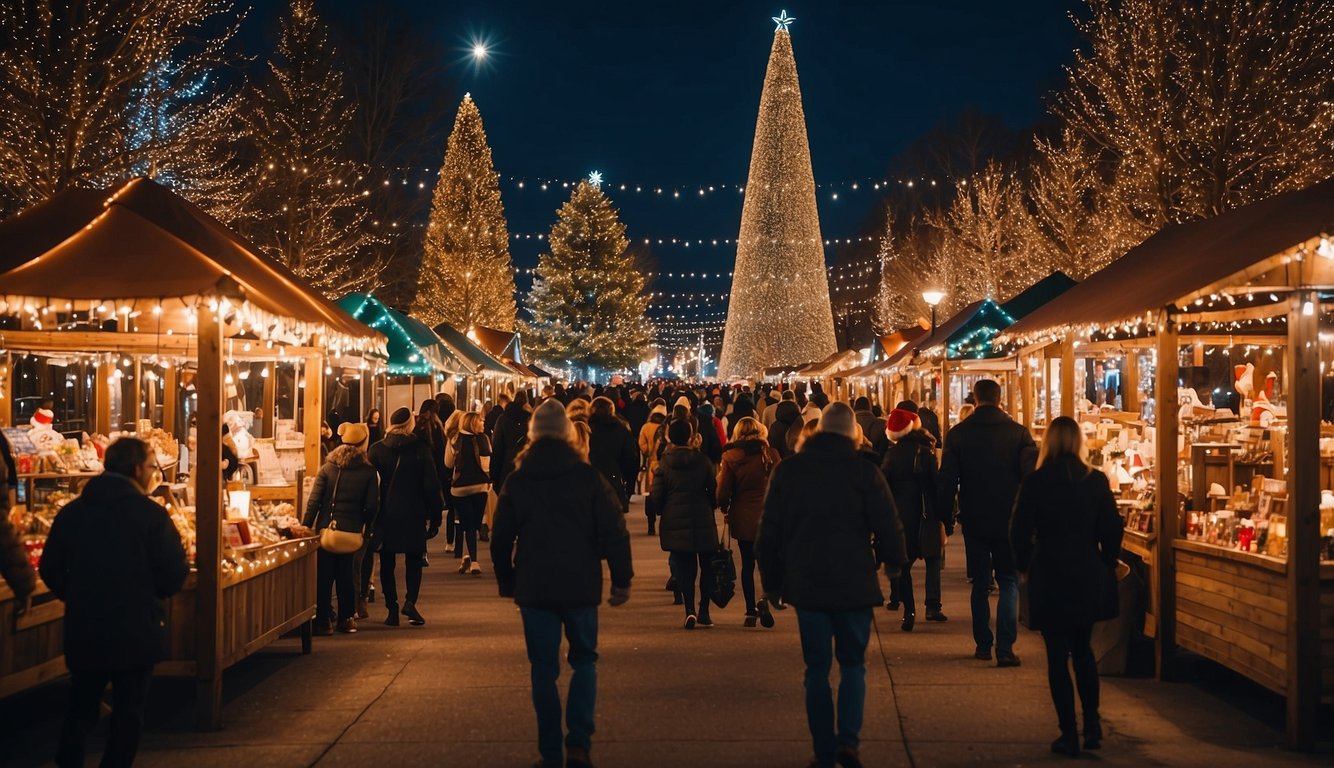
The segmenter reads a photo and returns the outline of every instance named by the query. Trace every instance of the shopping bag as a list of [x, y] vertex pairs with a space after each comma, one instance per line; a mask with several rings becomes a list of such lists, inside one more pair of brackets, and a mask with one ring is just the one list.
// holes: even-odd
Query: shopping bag
[[735, 594], [736, 569], [733, 553], [730, 547], [730, 536], [725, 523], [723, 540], [718, 549], [713, 555], [710, 562], [712, 584], [711, 601], [720, 608], [725, 608]]

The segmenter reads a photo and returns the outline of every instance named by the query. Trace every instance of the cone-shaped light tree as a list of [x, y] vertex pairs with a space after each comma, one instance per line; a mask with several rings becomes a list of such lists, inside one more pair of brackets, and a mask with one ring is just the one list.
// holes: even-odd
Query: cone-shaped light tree
[[791, 19], [782, 18], [776, 30], [764, 82], [745, 196], [728, 314], [718, 374], [722, 377], [754, 375], [767, 366], [820, 361], [837, 350], [816, 202], [815, 188], [797, 71], [787, 24]]
[[494, 167], [479, 111], [470, 95], [465, 95], [456, 117], [435, 191], [424, 243], [418, 292], [411, 313], [431, 327], [443, 322], [465, 332], [477, 324], [508, 331], [515, 327], [516, 315], [514, 272], [508, 246], [509, 236], [500, 195], [499, 176]]
[[637, 366], [652, 340], [652, 328], [647, 318], [648, 296], [644, 293], [645, 279], [628, 248], [624, 227], [610, 201], [596, 183], [581, 182], [558, 212], [558, 219], [549, 236], [550, 252], [540, 256], [527, 306], [532, 320], [526, 324], [523, 341], [529, 354], [552, 365], [611, 370]]

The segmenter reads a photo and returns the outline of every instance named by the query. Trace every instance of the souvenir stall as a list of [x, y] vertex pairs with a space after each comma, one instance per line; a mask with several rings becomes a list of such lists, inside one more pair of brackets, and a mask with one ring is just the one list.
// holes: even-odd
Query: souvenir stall
[[833, 354], [823, 360], [799, 368], [791, 377], [793, 382], [799, 385], [804, 384], [810, 393], [817, 386], [833, 399], [835, 393], [834, 378], [837, 374], [861, 365], [863, 361], [863, 353], [854, 349], [848, 349]]
[[1124, 381], [1120, 403], [1104, 395], [1095, 423], [1087, 422], [1091, 451], [1102, 457], [1121, 498], [1128, 534], [1125, 548], [1148, 563], [1152, 588], [1146, 632], [1154, 635], [1160, 677], [1172, 677], [1175, 650], [1185, 649], [1228, 667], [1288, 698], [1288, 742], [1299, 749], [1314, 745], [1319, 704], [1334, 699], [1334, 492], [1334, 437], [1324, 372], [1334, 356], [1334, 245], [1327, 236], [1334, 227], [1334, 179], [1228, 212], [1211, 220], [1167, 228], [1089, 279], [1010, 328], [1005, 339], [1020, 346], [1020, 359], [1059, 359], [1047, 387], [1060, 386], [1060, 411], [1074, 416], [1078, 373], [1099, 372], [1084, 392]]
[[445, 323], [441, 323], [432, 329], [452, 353], [467, 365], [469, 373], [455, 376], [453, 384], [457, 388], [454, 395], [458, 407], [468, 409], [473, 402], [482, 403], [488, 400], [495, 402], [497, 396], [502, 392], [512, 395], [523, 385], [523, 377], [516, 369], [483, 348], [466, 334]]
[[[164, 469], [164, 482], [151, 495], [166, 507], [179, 531], [193, 568], [185, 586], [167, 605], [168, 655], [156, 673], [198, 681], [198, 725], [211, 729], [220, 723], [222, 670], [284, 635], [299, 629], [304, 652], [310, 649], [309, 625], [315, 602], [315, 540], [297, 536], [302, 475], [312, 476], [320, 461], [321, 382], [326, 356], [381, 350], [384, 339], [350, 318], [285, 269], [261, 257], [197, 207], [147, 179], [138, 178], [99, 195], [98, 207], [71, 205], [61, 195], [0, 225], [0, 239], [25, 259], [0, 274], [0, 347], [8, 360], [24, 355], [92, 360], [94, 409], [103, 414], [126, 381], [131, 379], [135, 432], [152, 444]], [[281, 364], [294, 371], [298, 401], [292, 403], [294, 419], [276, 422], [282, 437], [300, 443], [298, 466], [286, 468], [259, 449], [258, 484], [225, 494], [221, 466], [225, 403], [236, 371]], [[21, 432], [6, 430], [24, 457], [24, 498], [14, 514], [36, 561], [43, 535], [60, 506], [77, 492], [80, 480], [100, 470], [101, 442], [47, 434], [35, 428]], [[62, 605], [41, 587], [32, 611], [14, 622], [12, 593], [0, 591], [0, 660], [0, 695], [58, 675], [63, 669], [60, 646]], [[148, 390], [165, 400], [187, 400], [197, 424], [195, 445], [176, 440], [175, 407], [145, 412]], [[251, 435], [233, 427], [229, 440], [249, 443]], [[100, 415], [94, 420], [115, 438], [110, 422]]]

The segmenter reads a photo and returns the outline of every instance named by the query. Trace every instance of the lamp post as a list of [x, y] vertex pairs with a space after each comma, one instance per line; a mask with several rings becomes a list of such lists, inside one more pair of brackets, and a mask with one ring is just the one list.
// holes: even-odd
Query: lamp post
[[931, 307], [931, 333], [933, 337], [936, 331], [937, 322], [936, 317], [936, 307], [942, 301], [946, 294], [944, 291], [937, 289], [927, 289], [922, 292], [922, 298]]

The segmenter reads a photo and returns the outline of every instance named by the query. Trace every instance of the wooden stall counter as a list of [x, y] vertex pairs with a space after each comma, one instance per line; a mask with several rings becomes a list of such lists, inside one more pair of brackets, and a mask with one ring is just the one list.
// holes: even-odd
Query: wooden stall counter
[[[1173, 541], [1176, 566], [1176, 639], [1180, 646], [1240, 673], [1282, 695], [1287, 695], [1287, 563], [1281, 558], [1234, 550], [1179, 538]], [[1322, 695], [1327, 701], [1334, 696], [1334, 564], [1323, 563], [1320, 572], [1322, 675]]]
[[28, 612], [18, 615], [22, 606], [9, 586], [0, 579], [0, 699], [63, 675], [66, 669], [63, 653], [63, 626], [64, 604], [39, 580]]
[[[301, 629], [302, 653], [309, 653], [311, 645], [311, 621], [315, 607], [317, 538], [303, 538], [265, 545], [226, 550], [221, 578], [223, 617], [219, 650], [224, 670], [291, 631]], [[168, 632], [168, 657], [155, 668], [155, 675], [172, 677], [192, 677], [196, 675], [196, 637], [197, 575], [193, 570], [183, 589], [168, 602], [166, 621]]]

